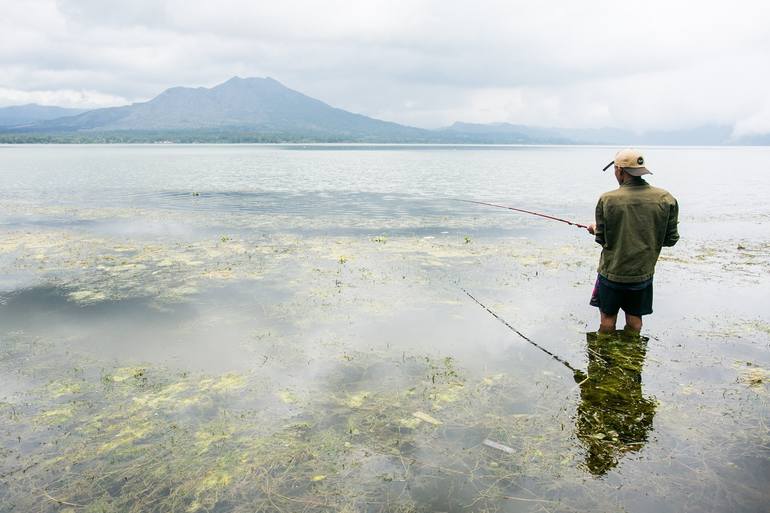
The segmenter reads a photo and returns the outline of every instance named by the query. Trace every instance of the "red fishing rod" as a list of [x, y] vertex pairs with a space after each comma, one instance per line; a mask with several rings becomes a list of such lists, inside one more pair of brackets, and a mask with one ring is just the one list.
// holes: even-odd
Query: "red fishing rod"
[[544, 214], [526, 210], [512, 207], [478, 201], [470, 200], [457, 199], [456, 201], [471, 203], [506, 209], [519, 212], [541, 217], [548, 219], [557, 221], [581, 228], [588, 229], [588, 226], [560, 218]]

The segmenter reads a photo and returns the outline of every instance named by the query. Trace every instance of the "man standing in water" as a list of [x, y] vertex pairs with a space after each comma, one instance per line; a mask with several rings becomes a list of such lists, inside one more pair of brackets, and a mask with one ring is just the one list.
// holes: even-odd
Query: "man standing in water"
[[645, 167], [644, 157], [638, 150], [626, 149], [617, 153], [613, 162], [606, 167], [614, 164], [614, 173], [620, 187], [601, 196], [597, 204], [595, 213], [596, 223], [589, 226], [588, 230], [602, 247], [597, 279], [590, 303], [599, 308], [601, 317], [599, 333], [611, 333], [615, 331], [619, 309], [624, 311], [626, 320], [625, 331], [638, 333], [642, 326], [642, 316], [652, 314], [653, 288], [653, 276], [656, 262], [663, 246], [673, 246], [678, 240], [678, 205], [676, 199], [665, 190], [650, 186], [641, 176], [652, 173]]

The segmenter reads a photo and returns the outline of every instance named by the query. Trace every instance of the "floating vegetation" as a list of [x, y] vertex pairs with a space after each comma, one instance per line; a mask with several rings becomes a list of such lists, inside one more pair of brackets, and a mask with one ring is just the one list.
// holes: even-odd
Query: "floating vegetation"
[[105, 293], [86, 290], [78, 290], [70, 293], [69, 296], [73, 301], [85, 304], [102, 301], [106, 299]]
[[712, 241], [705, 242], [697, 241], [686, 241], [682, 244], [677, 246], [677, 251], [668, 252], [661, 255], [660, 260], [668, 265], [673, 264], [681, 273], [698, 269], [699, 273], [713, 280], [724, 281], [757, 282], [761, 281], [762, 274], [766, 274], [770, 266], [770, 242], [759, 240], [751, 243], [746, 242], [735, 245], [727, 241], [716, 243]]
[[[240, 510], [269, 511], [299, 507], [308, 510], [416, 510], [430, 501], [429, 492], [438, 482], [457, 490], [443, 499], [454, 505], [491, 504], [500, 499], [488, 487], [504, 490], [520, 480], [516, 470], [535, 454], [546, 459], [546, 439], [523, 441], [514, 434], [532, 427], [543, 433], [554, 429], [538, 422], [532, 425], [491, 406], [495, 393], [512, 393], [517, 385], [507, 377], [466, 385], [456, 407], [442, 406], [440, 421], [430, 411], [436, 407], [435, 390], [454, 386], [441, 378], [432, 380], [429, 373], [445, 364], [430, 358], [411, 358], [386, 364], [400, 377], [371, 390], [349, 393], [340, 399], [334, 388], [314, 391], [312, 403], [284, 390], [276, 404], [269, 393], [256, 387], [250, 376], [234, 373], [217, 376], [174, 375], [160, 368], [134, 367], [117, 368], [104, 372], [101, 379], [83, 379], [76, 388], [69, 380], [53, 381], [30, 393], [37, 408], [3, 423], [23, 440], [49, 439], [55, 452], [43, 448], [13, 449], [14, 456], [3, 469], [5, 509], [55, 511], [64, 506], [123, 511], [197, 511], [236, 507]], [[520, 456], [503, 450], [509, 460], [491, 457], [478, 448], [456, 452], [453, 441], [459, 436], [472, 446], [480, 446], [489, 433], [520, 446]], [[367, 374], [366, 366], [381, 366], [361, 353], [354, 364], [345, 360], [346, 373]], [[475, 401], [484, 405], [483, 413], [468, 408]], [[282, 410], [278, 404], [297, 405], [297, 410]], [[24, 460], [24, 468], [11, 462]], [[452, 369], [453, 379], [463, 379]]]
[[426, 422], [430, 424], [438, 426], [443, 424], [441, 421], [426, 413], [419, 411], [412, 414], [417, 419], [421, 421]]
[[766, 391], [765, 387], [770, 381], [770, 371], [758, 366], [751, 362], [737, 362], [736, 365], [738, 367], [740, 374], [738, 380], [757, 391], [761, 390]]
[[757, 368], [753, 368], [748, 370], [743, 373], [741, 377], [741, 381], [747, 384], [752, 387], [758, 388], [767, 383], [770, 378], [770, 372], [764, 369]]

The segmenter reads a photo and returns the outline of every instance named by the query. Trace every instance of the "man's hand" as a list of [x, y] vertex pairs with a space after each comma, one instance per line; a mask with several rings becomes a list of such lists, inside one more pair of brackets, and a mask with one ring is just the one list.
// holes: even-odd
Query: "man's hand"
[[591, 235], [595, 235], [596, 231], [596, 225], [595, 223], [591, 223], [593, 224], [588, 225], [586, 229]]

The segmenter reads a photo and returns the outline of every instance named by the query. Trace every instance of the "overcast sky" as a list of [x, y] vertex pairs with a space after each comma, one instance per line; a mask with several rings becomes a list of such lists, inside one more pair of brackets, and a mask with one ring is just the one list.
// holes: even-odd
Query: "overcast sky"
[[449, 1], [409, 0], [359, 1], [149, 0], [0, 0], [0, 106], [25, 103], [89, 107], [115, 105], [148, 100], [170, 86], [213, 86], [233, 76], [270, 76], [294, 89], [341, 108], [392, 121], [429, 128], [460, 122], [505, 122], [564, 127], [623, 126], [637, 130], [685, 128], [710, 123], [735, 125], [737, 134], [770, 131], [770, 2], [735, 0], [715, 2], [671, 0], [615, 1]]

